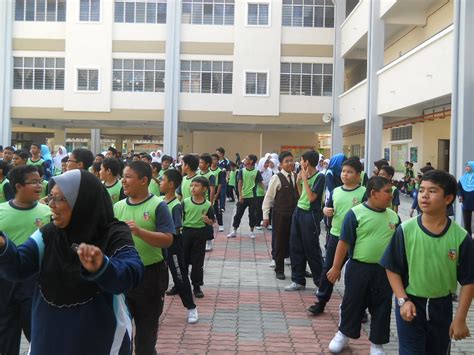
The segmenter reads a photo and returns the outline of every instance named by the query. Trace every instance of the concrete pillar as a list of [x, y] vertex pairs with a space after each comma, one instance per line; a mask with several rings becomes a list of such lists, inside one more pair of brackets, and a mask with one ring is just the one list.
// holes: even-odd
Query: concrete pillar
[[346, 15], [346, 0], [334, 0], [335, 12], [335, 27], [334, 25], [335, 39], [333, 49], [333, 118], [331, 124], [331, 153], [332, 155], [343, 152], [343, 130], [340, 124], [340, 101], [339, 97], [344, 91], [344, 60], [341, 55], [341, 26], [345, 19]]
[[[474, 132], [474, 107], [471, 100], [474, 96], [474, 69], [472, 65], [474, 58], [474, 13], [474, 1], [462, 0], [456, 0], [454, 10], [454, 39], [453, 82], [452, 105], [451, 130], [450, 153], [450, 172], [459, 179], [463, 175], [465, 163], [469, 160], [473, 160], [474, 154], [474, 146], [472, 142], [472, 132]], [[456, 221], [462, 223], [461, 205], [457, 202], [455, 211]]]
[[193, 143], [193, 131], [187, 128], [184, 128], [183, 130], [182, 143], [182, 152], [185, 153], [189, 153], [194, 152]]
[[164, 124], [164, 153], [176, 157], [177, 153], [178, 133], [179, 98], [180, 82], [180, 45], [181, 23], [181, 0], [175, 0], [167, 2], [167, 18], [166, 57], [165, 68], [166, 72], [165, 95]]
[[65, 146], [66, 140], [66, 131], [65, 129], [63, 130], [55, 130], [54, 133], [54, 145], [58, 145]]
[[123, 138], [121, 137], [117, 137], [116, 140], [115, 147], [118, 151], [122, 152], [123, 148]]
[[377, 71], [383, 67], [384, 44], [384, 21], [379, 17], [380, 9], [380, 0], [370, 0], [368, 37], [367, 50], [367, 74], [368, 94], [367, 117], [365, 123], [365, 170], [370, 174], [374, 162], [382, 157], [382, 145], [383, 123], [383, 117], [377, 115], [378, 81]]
[[91, 129], [91, 140], [90, 149], [94, 155], [100, 153], [100, 129]]
[[11, 105], [12, 75], [12, 38], [13, 16], [13, 11], [14, 1], [0, 1], [0, 145], [7, 146], [11, 144], [11, 117], [10, 113]]

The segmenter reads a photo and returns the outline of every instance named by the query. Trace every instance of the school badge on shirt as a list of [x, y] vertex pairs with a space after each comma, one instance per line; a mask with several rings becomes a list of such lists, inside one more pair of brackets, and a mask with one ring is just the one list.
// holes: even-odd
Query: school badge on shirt
[[354, 197], [352, 201], [353, 205], [354, 206], [360, 203], [359, 202], [359, 201], [357, 197]]
[[450, 249], [448, 253], [448, 258], [453, 261], [456, 261], [457, 259], [457, 253], [456, 249]]
[[389, 225], [390, 229], [394, 230], [396, 228], [396, 224], [395, 223], [389, 222]]
[[143, 217], [144, 220], [147, 221], [150, 219], [150, 213], [148, 212], [144, 212]]
[[41, 218], [36, 218], [35, 221], [35, 225], [39, 228], [43, 226], [43, 222]]

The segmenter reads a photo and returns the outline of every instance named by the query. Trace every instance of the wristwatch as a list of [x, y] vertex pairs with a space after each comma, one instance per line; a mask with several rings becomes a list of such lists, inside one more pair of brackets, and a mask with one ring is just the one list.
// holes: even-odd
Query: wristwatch
[[411, 300], [407, 297], [403, 298], [398, 298], [397, 301], [399, 307], [401, 307], [408, 301], [409, 301]]

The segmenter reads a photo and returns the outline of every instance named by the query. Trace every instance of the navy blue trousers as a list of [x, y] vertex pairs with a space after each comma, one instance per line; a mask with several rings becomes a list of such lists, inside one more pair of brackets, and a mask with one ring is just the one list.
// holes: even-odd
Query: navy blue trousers
[[336, 250], [339, 238], [333, 235], [329, 234], [326, 246], [326, 251], [325, 258], [321, 275], [319, 287], [316, 295], [320, 303], [326, 303], [330, 300], [333, 290], [334, 285], [328, 280], [326, 275], [333, 265]]

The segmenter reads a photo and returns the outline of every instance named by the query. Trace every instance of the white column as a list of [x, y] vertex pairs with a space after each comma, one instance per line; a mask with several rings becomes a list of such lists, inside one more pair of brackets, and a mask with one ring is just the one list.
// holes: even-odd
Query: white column
[[[450, 172], [459, 179], [463, 175], [465, 163], [469, 160], [474, 160], [474, 147], [471, 136], [474, 131], [474, 107], [471, 102], [474, 96], [474, 69], [472, 64], [474, 60], [474, 1], [462, 0], [456, 0], [454, 10], [454, 63], [452, 103], [451, 131], [450, 152]], [[460, 204], [456, 204], [456, 221], [462, 224], [462, 216]]]
[[100, 129], [91, 129], [91, 142], [90, 149], [94, 155], [100, 153]]
[[11, 117], [10, 113], [11, 107], [12, 73], [12, 38], [13, 16], [13, 10], [14, 0], [4, 0], [0, 2], [0, 145], [7, 146], [11, 144]]
[[344, 91], [344, 60], [341, 55], [341, 26], [345, 19], [346, 5], [346, 0], [334, 0], [335, 12], [335, 22], [334, 27], [335, 39], [333, 49], [333, 119], [331, 123], [331, 155], [343, 152], [343, 130], [340, 124], [340, 101], [339, 97]]
[[167, 17], [166, 60], [165, 67], [166, 71], [165, 86], [164, 132], [164, 153], [176, 157], [177, 153], [178, 137], [179, 92], [180, 82], [180, 45], [181, 23], [181, 0], [175, 0], [167, 2]]
[[384, 41], [384, 24], [379, 15], [380, 11], [380, 0], [370, 0], [368, 37], [367, 50], [367, 74], [368, 94], [367, 117], [365, 123], [365, 170], [370, 174], [374, 162], [382, 157], [382, 146], [383, 118], [377, 115], [378, 80], [377, 71], [383, 67]]

